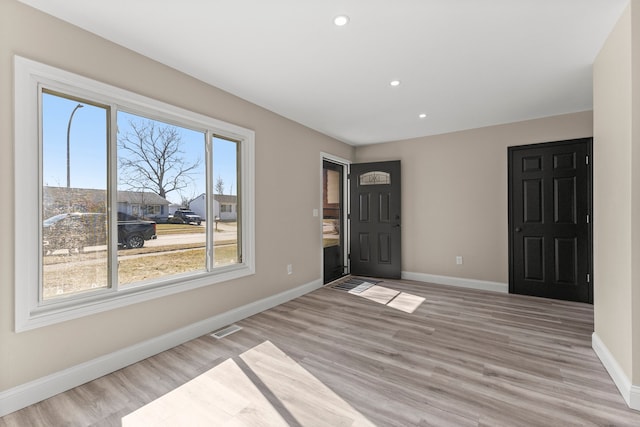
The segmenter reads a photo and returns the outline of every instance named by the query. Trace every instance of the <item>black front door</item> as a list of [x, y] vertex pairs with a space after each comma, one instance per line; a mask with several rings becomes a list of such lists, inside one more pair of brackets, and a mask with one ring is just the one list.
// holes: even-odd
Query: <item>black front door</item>
[[350, 168], [350, 204], [351, 208], [350, 221], [350, 235], [351, 239], [350, 264], [350, 274], [386, 278], [401, 278], [401, 170], [400, 161], [371, 163], [352, 164]]
[[509, 291], [513, 293], [592, 303], [591, 262], [591, 175], [590, 158], [592, 138], [581, 139], [515, 147], [509, 147], [509, 232], [510, 254]]

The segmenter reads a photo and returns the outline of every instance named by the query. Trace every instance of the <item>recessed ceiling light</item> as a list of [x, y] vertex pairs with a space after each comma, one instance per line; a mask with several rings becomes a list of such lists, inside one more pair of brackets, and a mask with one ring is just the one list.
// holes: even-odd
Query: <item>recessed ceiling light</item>
[[398, 80], [394, 80], [390, 82], [390, 85], [395, 87], [400, 85], [400, 81]]
[[428, 116], [424, 113], [420, 113], [422, 114], [419, 114], [419, 118], [422, 119], [426, 118]]
[[337, 26], [343, 26], [349, 23], [349, 17], [345, 15], [340, 15], [334, 18], [334, 24]]

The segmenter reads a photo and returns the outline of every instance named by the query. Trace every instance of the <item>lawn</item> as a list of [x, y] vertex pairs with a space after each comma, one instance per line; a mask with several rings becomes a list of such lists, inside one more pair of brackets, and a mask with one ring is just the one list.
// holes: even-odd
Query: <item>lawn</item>
[[[156, 249], [155, 253], [144, 256], [136, 256], [133, 250], [127, 251], [125, 256], [119, 256], [118, 267], [119, 281], [121, 286], [142, 281], [189, 272], [204, 271], [205, 249], [201, 247], [176, 250], [174, 245], [171, 252], [158, 252], [156, 247], [147, 249]], [[60, 262], [46, 266], [43, 273], [43, 299], [51, 298], [57, 295], [69, 295], [97, 288], [106, 287], [107, 275], [106, 252], [94, 252], [70, 257], [65, 255], [66, 262]], [[237, 244], [215, 246], [215, 266], [222, 266], [237, 263]], [[142, 247], [139, 251], [146, 249]]]
[[[160, 246], [147, 246], [137, 249], [118, 250], [118, 275], [119, 287], [159, 278], [165, 278], [180, 274], [205, 271], [205, 243], [202, 241], [189, 243], [173, 243]], [[105, 247], [101, 249], [84, 251], [78, 253], [49, 255], [42, 258], [43, 266], [43, 299], [64, 295], [70, 295], [93, 289], [105, 288], [107, 284], [107, 262], [108, 254]], [[227, 233], [217, 239], [214, 246], [215, 267], [237, 263], [237, 247], [235, 233], [238, 224], [234, 222], [220, 222], [214, 232]], [[157, 224], [156, 230], [157, 236], [202, 233], [206, 233], [206, 225], [170, 224]]]
[[[156, 229], [157, 235], [181, 234], [200, 233], [205, 233], [206, 231], [205, 223], [203, 222], [200, 226], [188, 224], [179, 224], [165, 223], [156, 225]], [[214, 225], [214, 231], [222, 232], [225, 231], [235, 231], [237, 228], [237, 222], [218, 222], [217, 229]]]
[[205, 233], [206, 229], [204, 224], [199, 226], [195, 225], [185, 224], [174, 224], [169, 223], [165, 224], [156, 224], [156, 231], [157, 235], [181, 234], [198, 233]]

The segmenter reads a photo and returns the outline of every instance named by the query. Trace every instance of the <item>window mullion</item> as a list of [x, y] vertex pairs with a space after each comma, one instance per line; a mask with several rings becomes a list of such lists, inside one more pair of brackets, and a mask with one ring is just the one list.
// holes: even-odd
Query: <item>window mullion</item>
[[215, 265], [215, 248], [214, 250], [215, 240], [214, 238], [215, 216], [213, 194], [213, 182], [214, 178], [213, 163], [213, 134], [211, 130], [207, 130], [205, 136], [205, 182], [205, 208], [207, 221], [205, 221], [206, 237], [206, 267], [209, 272], [213, 270]]
[[[41, 224], [45, 218], [43, 218], [43, 179], [42, 175], [43, 165], [43, 122], [42, 103], [43, 89], [41, 84], [37, 84], [37, 129], [38, 143], [37, 147], [38, 171], [37, 181], [38, 197], [37, 211], [38, 219], [38, 248], [43, 244], [43, 232]], [[36, 308], [42, 304], [44, 300], [44, 285], [43, 260], [44, 256], [42, 250], [38, 250], [39, 263], [38, 264], [38, 282], [37, 293], [34, 298], [29, 298], [32, 304], [32, 308]], [[29, 293], [33, 293], [33, 289], [29, 289]]]
[[237, 233], [236, 240], [237, 238], [237, 255], [239, 264], [244, 262], [244, 256], [243, 249], [245, 246], [244, 240], [245, 226], [245, 221], [243, 215], [244, 181], [242, 177], [244, 172], [243, 169], [243, 162], [249, 159], [249, 157], [246, 152], [246, 144], [242, 143], [238, 143], [236, 146], [236, 171], [237, 187], [236, 191], [237, 195], [236, 209]]
[[117, 200], [118, 196], [118, 178], [117, 171], [118, 167], [117, 150], [117, 106], [113, 103], [109, 109], [108, 134], [107, 161], [108, 175], [108, 208], [109, 241], [108, 248], [108, 267], [109, 287], [113, 292], [118, 292], [118, 204]]

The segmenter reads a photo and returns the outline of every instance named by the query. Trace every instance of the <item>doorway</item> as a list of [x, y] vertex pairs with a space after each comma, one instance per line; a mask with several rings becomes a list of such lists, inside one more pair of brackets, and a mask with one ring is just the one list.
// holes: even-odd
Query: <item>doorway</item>
[[591, 164], [592, 138], [579, 139], [514, 147], [508, 147], [509, 186], [509, 292], [565, 300], [593, 303], [592, 262], [592, 175]]
[[325, 284], [335, 280], [347, 274], [347, 262], [345, 246], [346, 241], [345, 236], [346, 214], [344, 198], [345, 192], [346, 165], [328, 160], [323, 158], [322, 167], [322, 232], [323, 254], [323, 280]]
[[372, 277], [401, 279], [401, 162], [397, 161], [351, 164], [350, 169], [350, 266], [351, 274]]
[[348, 274], [372, 277], [400, 279], [401, 275], [401, 166], [400, 161], [391, 161], [351, 164], [347, 161], [323, 153], [322, 158], [322, 208], [323, 282], [326, 284]]

